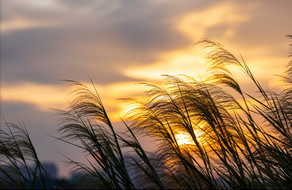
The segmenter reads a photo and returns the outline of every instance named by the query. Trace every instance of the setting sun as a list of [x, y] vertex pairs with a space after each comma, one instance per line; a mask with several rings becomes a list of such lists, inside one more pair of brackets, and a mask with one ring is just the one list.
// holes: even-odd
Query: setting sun
[[259, 0], [255, 1], [180, 1], [150, 0], [106, 1], [74, 0], [0, 0], [0, 139], [0, 189], [202, 189], [292, 189], [292, 33], [292, 1]]
[[175, 137], [179, 146], [181, 146], [194, 145], [194, 142], [192, 138], [188, 133], [182, 132], [177, 134], [176, 133]]

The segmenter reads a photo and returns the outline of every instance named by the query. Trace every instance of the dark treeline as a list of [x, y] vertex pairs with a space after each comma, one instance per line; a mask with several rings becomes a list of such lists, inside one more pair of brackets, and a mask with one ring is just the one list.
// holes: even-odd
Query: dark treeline
[[[146, 93], [147, 101], [132, 99], [133, 108], [122, 121], [127, 130], [123, 133], [117, 133], [96, 90], [91, 91], [87, 86], [73, 81], [69, 81], [74, 87], [71, 93], [73, 99], [68, 110], [58, 111], [61, 121], [58, 130], [59, 134], [56, 138], [79, 148], [86, 153], [88, 162], [82, 163], [66, 158], [76, 172], [82, 172], [87, 185], [85, 188], [134, 189], [171, 189], [237, 189], [242, 188], [265, 189], [292, 189], [292, 136], [291, 132], [292, 112], [292, 62], [288, 63], [287, 72], [280, 77], [285, 88], [282, 92], [273, 92], [264, 88], [252, 73], [244, 59], [233, 55], [220, 44], [209, 40], [204, 40], [198, 43], [208, 50], [206, 57], [209, 77], [205, 81], [200, 81], [188, 76], [165, 76], [165, 84], [161, 86], [147, 84], [151, 88]], [[0, 130], [0, 187], [23, 188], [66, 188], [52, 179], [39, 159], [28, 134], [24, 127], [7, 123]], [[239, 83], [230, 68], [237, 68], [244, 73], [251, 86], [257, 89], [255, 93], [248, 93]], [[156, 149], [148, 153], [142, 146], [137, 135], [156, 137], [158, 144]], [[184, 134], [191, 143], [183, 144], [178, 139], [178, 134]], [[36, 167], [30, 168], [27, 162], [33, 162]]]

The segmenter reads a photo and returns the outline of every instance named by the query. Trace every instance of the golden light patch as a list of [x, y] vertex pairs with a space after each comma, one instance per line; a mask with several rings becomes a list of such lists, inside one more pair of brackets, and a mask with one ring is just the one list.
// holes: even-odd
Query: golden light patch
[[2, 101], [16, 101], [30, 103], [36, 105], [39, 109], [43, 110], [47, 110], [51, 108], [62, 109], [66, 107], [66, 97], [65, 99], [66, 92], [64, 92], [63, 88], [57, 86], [43, 85], [31, 83], [25, 83], [20, 85], [12, 86], [3, 86], [1, 90], [1, 95]]
[[53, 20], [39, 21], [26, 19], [20, 18], [16, 18], [8, 21], [3, 21], [5, 22], [1, 23], [1, 32], [8, 32], [16, 30], [20, 30], [27, 29], [36, 28], [51, 27], [56, 25], [60, 23], [60, 19], [58, 22]]
[[[205, 67], [203, 65], [202, 55], [204, 55], [202, 49], [197, 47], [198, 46], [190, 46], [183, 48], [178, 49], [171, 51], [161, 53], [158, 60], [145, 66], [137, 65], [139, 66], [128, 68], [122, 72], [127, 76], [143, 80], [161, 80], [161, 74], [168, 74], [173, 75], [184, 74], [194, 76], [204, 72]], [[182, 34], [188, 36], [194, 43], [203, 38], [206, 37], [207, 30], [213, 27], [224, 24], [228, 24], [229, 27], [227, 28], [223, 37], [231, 37], [234, 33], [233, 26], [240, 23], [249, 20], [249, 15], [239, 12], [239, 10], [234, 7], [235, 5], [231, 3], [222, 3], [214, 6], [208, 9], [196, 12], [191, 13], [184, 16], [177, 22], [176, 27]]]
[[195, 12], [187, 15], [183, 17], [179, 23], [177, 24], [177, 28], [182, 32], [190, 37], [195, 40], [205, 37], [207, 29], [220, 25], [224, 24], [228, 24], [230, 26], [226, 31], [224, 37], [230, 37], [234, 34], [232, 29], [232, 25], [249, 20], [249, 15], [239, 12], [239, 9], [236, 9], [232, 3], [228, 2], [223, 2], [225, 3], [218, 4], [208, 9], [199, 12]]
[[[145, 91], [145, 85], [141, 84], [134, 84], [130, 82], [124, 82], [122, 83], [115, 83], [110, 85], [104, 86], [100, 86], [96, 89], [100, 95], [104, 105], [108, 112], [110, 119], [114, 121], [120, 121], [120, 117], [124, 117], [126, 115], [133, 109], [139, 105], [133, 102], [134, 101], [125, 100], [123, 99], [131, 98], [142, 99], [142, 95]], [[86, 85], [90, 87], [90, 84]]]
[[197, 47], [191, 46], [190, 48], [177, 50], [175, 51], [166, 52], [160, 55], [158, 61], [148, 64], [144, 66], [139, 65], [127, 69], [123, 71], [123, 74], [130, 77], [142, 80], [149, 80], [154, 81], [152, 80], [158, 81], [162, 79], [161, 75], [166, 74], [173, 75], [184, 74], [192, 76], [197, 75], [204, 72], [204, 67], [202, 63], [203, 62], [201, 53]]
[[[1, 97], [2, 101], [12, 101], [29, 103], [34, 105], [41, 110], [47, 111], [52, 108], [57, 109], [66, 109], [69, 105], [68, 101], [70, 102], [75, 97], [68, 95], [70, 88], [64, 88], [64, 86], [36, 84], [37, 83], [23, 83], [17, 85], [3, 86], [1, 89]], [[116, 83], [109, 85], [104, 86], [96, 84], [92, 85], [91, 83], [82, 83], [86, 86], [95, 94], [94, 85], [101, 98], [104, 105], [109, 116], [113, 121], [120, 121], [120, 117], [125, 115], [132, 109], [134, 105], [120, 99], [122, 98], [139, 97], [145, 90], [145, 85], [129, 83], [125, 82], [126, 83]]]
[[182, 132], [175, 135], [175, 137], [177, 142], [179, 146], [183, 146], [194, 145], [194, 142], [192, 138], [188, 133]]

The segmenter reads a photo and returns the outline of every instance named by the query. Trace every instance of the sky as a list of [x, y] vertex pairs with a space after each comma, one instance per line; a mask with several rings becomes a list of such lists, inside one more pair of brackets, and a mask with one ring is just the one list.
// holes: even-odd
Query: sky
[[[219, 42], [236, 55], [242, 55], [257, 78], [266, 88], [280, 90], [281, 86], [278, 75], [283, 73], [289, 60], [288, 56], [290, 40], [285, 36], [292, 33], [292, 1], [286, 0], [261, 0], [257, 1], [247, 0], [232, 1], [174, 0], [95, 0], [1, 0], [1, 93], [1, 113], [9, 122], [18, 123], [24, 122], [42, 160], [58, 162], [60, 176], [68, 176], [68, 168], [64, 168], [61, 160], [66, 160], [62, 154], [74, 159], [79, 159], [84, 156], [70, 146], [55, 140], [48, 135], [57, 136], [58, 115], [53, 109], [67, 109], [69, 96], [69, 87], [62, 79], [74, 80], [88, 85], [92, 79], [112, 119], [119, 129], [119, 116], [126, 114], [128, 104], [120, 98], [141, 97], [146, 88], [139, 83], [146, 82], [153, 83], [161, 81], [163, 74], [184, 74], [196, 77], [203, 77], [206, 69], [204, 62], [204, 51], [194, 43], [206, 38]], [[242, 80], [242, 85], [248, 89], [248, 80]]]

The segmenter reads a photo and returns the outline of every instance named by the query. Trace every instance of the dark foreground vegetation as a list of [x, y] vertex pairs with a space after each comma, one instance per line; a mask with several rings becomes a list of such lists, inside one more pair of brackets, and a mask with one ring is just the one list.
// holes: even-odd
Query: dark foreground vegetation
[[[58, 139], [81, 149], [88, 155], [88, 163], [80, 163], [68, 158], [74, 169], [84, 173], [86, 188], [133, 189], [149, 188], [154, 189], [220, 189], [224, 188], [285, 189], [292, 189], [292, 85], [292, 63], [290, 62], [286, 73], [280, 77], [286, 89], [278, 93], [264, 89], [253, 75], [242, 57], [238, 58], [234, 56], [221, 45], [211, 41], [205, 40], [199, 43], [209, 50], [207, 55], [208, 79], [204, 81], [199, 81], [187, 76], [165, 76], [166, 85], [160, 86], [147, 84], [152, 88], [147, 92], [147, 101], [132, 100], [135, 106], [122, 121], [127, 129], [125, 133], [117, 133], [103, 105], [98, 93], [79, 83], [70, 81], [76, 87], [72, 91], [73, 100], [68, 111], [59, 111], [61, 120]], [[25, 128], [6, 123], [6, 129], [2, 126], [0, 130], [0, 187], [19, 188], [66, 188], [50, 178], [39, 159], [27, 132]], [[250, 82], [250, 87], [256, 88], [256, 92], [250, 93], [244, 90], [230, 70], [231, 66], [239, 68], [245, 75]], [[147, 153], [140, 143], [137, 135], [151, 136], [156, 138], [158, 142], [157, 149]], [[188, 143], [183, 144], [178, 141], [178, 134], [182, 134], [188, 138]], [[28, 167], [28, 161], [35, 164], [34, 168]]]

